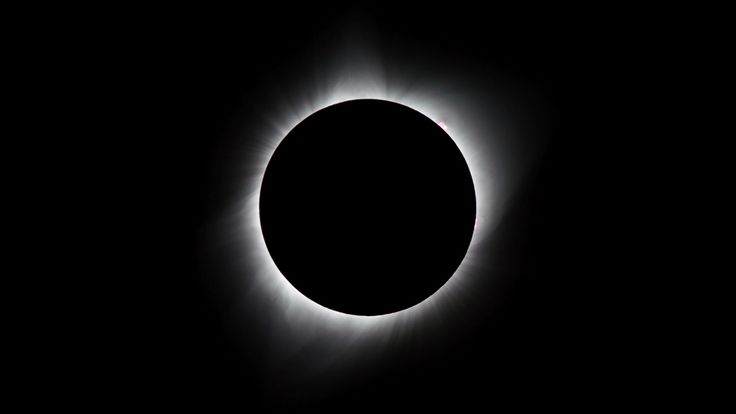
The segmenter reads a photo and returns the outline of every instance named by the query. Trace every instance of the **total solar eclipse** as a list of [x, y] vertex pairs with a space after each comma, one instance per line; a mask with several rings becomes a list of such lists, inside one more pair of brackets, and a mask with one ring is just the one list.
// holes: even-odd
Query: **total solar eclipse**
[[372, 99], [359, 99], [336, 104], [317, 111], [298, 124], [283, 138], [270, 159], [263, 176], [259, 198], [259, 212], [261, 228], [268, 252], [282, 275], [300, 292], [313, 301], [335, 311], [357, 315], [379, 315], [397, 312], [415, 305], [428, 298], [447, 282], [463, 261], [472, 238], [476, 219], [476, 196], [470, 171], [462, 154], [450, 136], [435, 122], [416, 110], [394, 102]]

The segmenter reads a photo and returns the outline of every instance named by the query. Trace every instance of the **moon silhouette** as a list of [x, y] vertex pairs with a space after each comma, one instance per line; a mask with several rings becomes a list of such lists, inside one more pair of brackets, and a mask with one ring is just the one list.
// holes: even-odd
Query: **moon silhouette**
[[370, 99], [361, 99], [338, 103], [315, 112], [293, 128], [279, 144], [268, 163], [261, 185], [259, 208], [262, 233], [270, 256], [281, 273], [297, 290], [316, 303], [335, 311], [357, 315], [379, 315], [397, 312], [422, 302], [444, 285], [458, 268], [466, 254], [473, 235], [476, 212], [476, 198], [470, 170], [461, 152], [443, 127], [416, 110], [394, 102]]

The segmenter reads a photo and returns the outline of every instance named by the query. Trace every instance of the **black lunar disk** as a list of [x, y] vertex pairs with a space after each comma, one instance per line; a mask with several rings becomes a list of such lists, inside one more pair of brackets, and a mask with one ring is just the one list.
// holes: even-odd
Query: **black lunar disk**
[[474, 230], [476, 208], [475, 193], [469, 168], [456, 144], [439, 125], [419, 112], [395, 102], [365, 99], [348, 101], [330, 106], [314, 113], [292, 129], [279, 145], [270, 160], [263, 178], [259, 204], [261, 227], [268, 251], [280, 271], [296, 289], [322, 306], [345, 313], [360, 315], [378, 315], [400, 311], [419, 303], [433, 294], [452, 276], [465, 256]]

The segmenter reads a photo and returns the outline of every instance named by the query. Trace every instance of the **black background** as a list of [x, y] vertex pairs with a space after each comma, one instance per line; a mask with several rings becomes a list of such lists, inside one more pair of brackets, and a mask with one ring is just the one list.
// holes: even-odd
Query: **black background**
[[[309, 404], [347, 409], [355, 406], [424, 408], [446, 403], [491, 408], [502, 402], [542, 404], [552, 401], [579, 403], [615, 401], [647, 393], [647, 370], [640, 365], [639, 325], [629, 325], [640, 270], [623, 265], [619, 258], [634, 254], [623, 241], [631, 236], [618, 227], [636, 203], [629, 197], [622, 201], [619, 183], [627, 173], [618, 156], [623, 146], [636, 146], [638, 120], [632, 88], [642, 83], [641, 57], [647, 54], [638, 19], [596, 11], [579, 18], [573, 10], [511, 12], [497, 8], [469, 10], [439, 5], [398, 11], [395, 7], [292, 8], [243, 11], [226, 19], [172, 13], [115, 22], [110, 29], [104, 19], [78, 34], [84, 40], [82, 77], [93, 84], [87, 120], [94, 135], [81, 154], [90, 164], [81, 169], [85, 195], [91, 199], [85, 214], [94, 232], [83, 241], [90, 280], [80, 284], [79, 326], [82, 340], [64, 366], [84, 378], [90, 398], [113, 403], [152, 401], [179, 405], [200, 402], [246, 409], [254, 405]], [[203, 231], [229, 197], [216, 183], [221, 179], [213, 167], [233, 118], [243, 117], [243, 102], [259, 95], [270, 72], [290, 66], [298, 72], [300, 59], [330, 35], [334, 23], [356, 14], [370, 20], [383, 46], [484, 69], [527, 83], [545, 102], [544, 140], [548, 143], [497, 230], [512, 277], [505, 278], [503, 296], [467, 323], [469, 333], [443, 347], [416, 347], [407, 357], [388, 360], [377, 376], [333, 394], [284, 396], [263, 391], [262, 377], [254, 372], [260, 357], [232, 336], [208, 290], [200, 255]]]

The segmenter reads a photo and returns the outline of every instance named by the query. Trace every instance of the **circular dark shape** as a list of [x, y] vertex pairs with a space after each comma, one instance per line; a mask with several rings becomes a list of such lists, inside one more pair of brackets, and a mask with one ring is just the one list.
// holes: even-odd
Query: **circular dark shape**
[[353, 100], [330, 106], [314, 113], [293, 128], [277, 147], [265, 171], [260, 196], [260, 220], [267, 248], [277, 267], [293, 286], [313, 301], [333, 310], [356, 315], [378, 315], [399, 311], [419, 303], [437, 291], [455, 272], [465, 255], [471, 240], [475, 221], [475, 193], [469, 169], [459, 149], [442, 128], [422, 114], [404, 105], [382, 100]]

